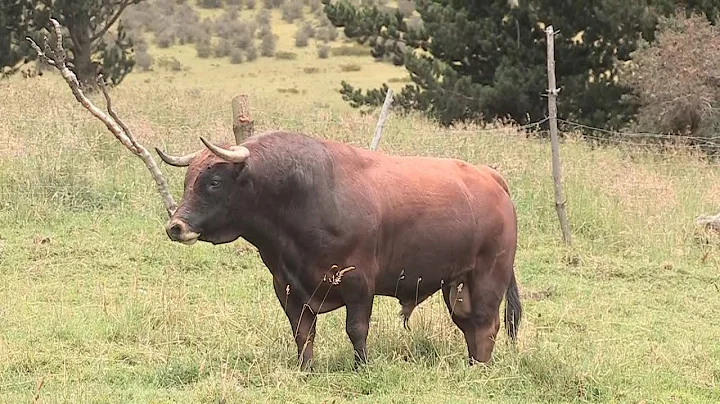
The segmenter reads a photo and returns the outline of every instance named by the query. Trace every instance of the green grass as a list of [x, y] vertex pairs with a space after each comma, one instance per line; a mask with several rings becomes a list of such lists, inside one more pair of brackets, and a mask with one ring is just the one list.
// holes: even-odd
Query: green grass
[[[381, 145], [382, 152], [453, 157], [496, 165], [509, 181], [519, 216], [518, 276], [525, 312], [517, 349], [508, 346], [503, 327], [491, 365], [467, 367], [465, 341], [449, 319], [439, 294], [419, 307], [410, 321], [411, 332], [403, 330], [395, 300], [377, 297], [368, 343], [370, 365], [359, 371], [352, 371], [352, 349], [344, 331], [344, 309], [320, 316], [315, 347], [316, 370], [303, 374], [294, 369], [295, 349], [288, 323], [272, 290], [271, 277], [253, 248], [243, 241], [216, 247], [199, 243], [189, 247], [170, 242], [163, 232], [163, 206], [142, 162], [128, 153], [99, 122], [76, 102], [66, 85], [55, 75], [0, 83], [0, 211], [0, 403], [29, 402], [37, 393], [42, 403], [81, 403], [388, 402], [396, 403], [473, 402], [514, 403], [615, 402], [619, 403], [716, 402], [720, 399], [720, 308], [718, 239], [697, 233], [692, 223], [696, 214], [716, 212], [720, 203], [720, 169], [682, 151], [664, 156], [626, 146], [592, 149], [571, 136], [560, 150], [574, 244], [563, 248], [554, 208], [549, 143], [526, 139], [508, 126], [482, 132], [473, 127], [443, 130], [419, 117], [390, 116]], [[257, 129], [288, 128], [365, 147], [369, 144], [376, 117], [359, 115], [342, 101], [337, 91], [340, 79], [375, 87], [383, 80], [404, 77], [403, 70], [361, 57], [347, 56], [318, 59], [313, 49], [277, 48], [299, 53], [295, 62], [262, 57], [257, 62], [231, 66], [227, 60], [198, 60], [191, 45], [163, 50], [191, 69], [180, 73], [161, 71], [133, 74], [112, 94], [116, 108], [146, 147], [160, 146], [176, 154], [198, 149], [200, 134], [212, 140], [231, 139], [230, 99], [239, 92], [249, 93]], [[161, 165], [179, 200], [184, 170]], [[340, 72], [343, 64], [362, 66], [358, 72]]]

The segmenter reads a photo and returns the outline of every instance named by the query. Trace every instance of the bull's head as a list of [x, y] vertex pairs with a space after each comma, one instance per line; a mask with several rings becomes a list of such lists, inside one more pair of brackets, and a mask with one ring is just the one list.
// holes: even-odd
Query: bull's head
[[237, 145], [226, 149], [213, 144], [200, 137], [206, 148], [184, 156], [171, 156], [156, 148], [158, 154], [165, 163], [177, 167], [188, 167], [185, 179], [183, 195], [178, 207], [164, 227], [170, 240], [190, 245], [199, 240], [218, 244], [230, 242], [241, 236], [233, 224], [238, 211], [242, 212], [244, 207], [237, 204], [252, 203], [252, 194], [244, 189], [250, 184], [247, 162], [250, 152], [248, 148]]

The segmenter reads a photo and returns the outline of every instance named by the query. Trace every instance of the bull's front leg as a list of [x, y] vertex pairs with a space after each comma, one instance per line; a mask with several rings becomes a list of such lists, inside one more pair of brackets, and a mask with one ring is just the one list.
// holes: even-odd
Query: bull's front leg
[[354, 271], [346, 274], [340, 285], [342, 289], [342, 297], [346, 307], [346, 332], [353, 346], [355, 359], [353, 367], [357, 368], [361, 365], [367, 363], [366, 342], [369, 330], [369, 326], [373, 305], [374, 290], [372, 281], [366, 278], [364, 274], [359, 271], [355, 272]]
[[302, 370], [309, 370], [312, 364], [313, 348], [315, 333], [316, 315], [300, 301], [292, 295], [291, 289], [285, 284], [274, 277], [273, 282], [276, 295], [282, 306], [290, 323], [298, 351], [298, 364]]
[[354, 352], [354, 367], [357, 368], [361, 365], [367, 363], [366, 342], [369, 330], [369, 325], [372, 311], [373, 301], [372, 295], [363, 297], [364, 299], [346, 304], [346, 332], [353, 346]]

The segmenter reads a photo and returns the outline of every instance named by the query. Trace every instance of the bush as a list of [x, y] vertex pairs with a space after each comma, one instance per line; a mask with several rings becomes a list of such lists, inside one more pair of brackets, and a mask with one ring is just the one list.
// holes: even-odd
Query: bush
[[621, 82], [634, 88], [641, 105], [637, 118], [638, 130], [649, 132], [657, 132], [675, 135], [690, 135], [696, 137], [708, 137], [720, 130], [720, 117], [715, 113], [720, 107], [720, 35], [704, 16], [696, 15], [687, 18], [682, 11], [670, 18], [662, 18], [659, 24], [656, 39], [652, 44], [643, 43], [634, 53], [631, 64], [621, 74]]
[[233, 5], [233, 6], [226, 8], [222, 15], [219, 18], [227, 21], [234, 21], [238, 19], [239, 17], [239, 9], [237, 6]]
[[260, 53], [262, 56], [267, 57], [273, 56], [275, 52], [276, 42], [276, 37], [272, 32], [270, 26], [263, 26], [260, 31], [261, 38]]
[[[123, 25], [128, 28], [141, 28], [152, 32], [154, 24], [161, 16], [169, 14], [167, 12], [163, 14], [159, 7], [163, 5], [163, 1], [157, 1], [153, 3], [146, 2], [130, 5], [123, 13], [122, 17]], [[170, 9], [170, 15], [174, 12], [175, 3], [171, 1], [167, 4]]]
[[323, 43], [318, 45], [318, 57], [321, 59], [327, 59], [329, 56], [330, 51], [330, 47], [327, 44]]
[[196, 48], [197, 56], [201, 58], [209, 58], [212, 53], [212, 49], [211, 42], [209, 37], [203, 37], [197, 41], [195, 46]]
[[314, 13], [315, 12], [322, 9], [322, 4], [321, 0], [303, 0], [304, 4], [309, 7], [310, 11]]
[[316, 32], [315, 28], [314, 28], [310, 22], [304, 22], [299, 29], [309, 38], [313, 38], [315, 36]]
[[256, 5], [256, 1], [254, 0], [246, 0], [246, 8], [250, 10], [254, 9]]
[[419, 30], [423, 27], [423, 22], [421, 17], [419, 16], [413, 16], [409, 18], [408, 18], [406, 23], [407, 23], [408, 28], [412, 29]]
[[161, 68], [171, 71], [182, 71], [183, 67], [181, 63], [174, 57], [162, 57], [157, 59], [157, 65]]
[[328, 42], [335, 41], [338, 36], [338, 30], [333, 26], [328, 27], [321, 27], [316, 30], [315, 34], [315, 38], [319, 40], [324, 42]]
[[247, 31], [245, 32], [240, 32], [233, 36], [232, 41], [232, 46], [240, 49], [247, 50], [249, 47], [254, 46], [254, 39], [252, 35]]
[[219, 37], [229, 40], [232, 44], [233, 47], [237, 47], [243, 49], [247, 48], [254, 39], [254, 34], [256, 27], [253, 22], [237, 21], [230, 21], [226, 20], [222, 21], [218, 20], [216, 24], [216, 32]]
[[229, 39], [232, 35], [234, 31], [238, 29], [237, 25], [242, 23], [235, 21], [230, 21], [220, 18], [214, 22], [213, 32], [220, 38]]
[[173, 31], [174, 31], [179, 44], [193, 43], [202, 36], [202, 28], [200, 24], [200, 18], [196, 11], [187, 5], [181, 5], [175, 8], [175, 13], [168, 18], [171, 22]]
[[246, 58], [248, 62], [252, 62], [258, 58], [258, 51], [257, 47], [253, 44], [250, 45], [250, 46], [246, 48]]
[[187, 4], [173, 0], [158, 0], [151, 2], [144, 2], [132, 5], [123, 13], [122, 24], [133, 32], [142, 33], [146, 31], [155, 33], [155, 42], [159, 47], [168, 48], [176, 43], [183, 44], [195, 42], [203, 33], [203, 28], [197, 11]]
[[346, 45], [341, 46], [332, 49], [331, 52], [333, 56], [370, 56], [370, 50], [367, 46], [357, 45], [350, 46]]
[[[275, 9], [280, 7], [284, 4], [285, 0], [263, 0], [263, 7], [267, 9]], [[289, 0], [287, 1], [292, 1], [290, 0]]]
[[321, 9], [320, 14], [321, 14], [318, 18], [318, 27], [315, 37], [320, 40], [325, 41], [332, 41], [336, 40], [338, 36], [338, 32], [337, 27], [334, 26], [325, 13]]
[[256, 22], [259, 26], [263, 27], [264, 26], [269, 26], [271, 21], [271, 14], [270, 10], [266, 9], [262, 9], [256, 16]]
[[220, 8], [224, 5], [223, 4], [222, 0], [197, 0], [197, 3], [199, 7], [209, 9]]
[[284, 60], [296, 60], [297, 58], [297, 54], [293, 52], [289, 52], [284, 51], [280, 52], [277, 52], [275, 56], [277, 59]]
[[136, 51], [135, 56], [135, 60], [136, 64], [141, 70], [145, 71], [149, 71], [153, 63], [153, 57], [145, 51]]
[[207, 17], [202, 20], [202, 21], [199, 25], [200, 29], [204, 36], [205, 35], [211, 35], [214, 33], [216, 28], [215, 23], [211, 18]]
[[239, 64], [243, 62], [243, 53], [241, 49], [233, 48], [230, 54], [230, 63], [233, 64]]
[[282, 19], [288, 23], [292, 23], [303, 16], [303, 5], [301, 0], [287, 0], [282, 6]]
[[228, 40], [221, 38], [218, 42], [214, 49], [215, 58], [216, 57], [221, 58], [230, 55], [230, 54], [233, 49], [232, 45], [231, 44]]
[[413, 0], [397, 0], [397, 7], [398, 9], [405, 18], [410, 17], [413, 13], [415, 9], [414, 2]]
[[233, 6], [239, 8], [241, 8], [243, 4], [243, 1], [241, 0], [225, 0], [225, 5], [228, 6]]
[[300, 29], [298, 29], [294, 37], [295, 39], [295, 46], [298, 47], [304, 47], [308, 46], [309, 40], [309, 38], [307, 34], [304, 30]]
[[340, 65], [340, 70], [343, 72], [356, 72], [361, 70], [361, 66], [356, 64], [342, 64], [344, 65]]
[[142, 31], [139, 29], [131, 30], [127, 32], [128, 37], [132, 40], [133, 44], [133, 48], [135, 52], [146, 52], [149, 46]]
[[169, 29], [156, 33], [154, 41], [157, 46], [161, 48], [167, 48], [173, 45], [175, 41], [175, 37], [173, 32]]

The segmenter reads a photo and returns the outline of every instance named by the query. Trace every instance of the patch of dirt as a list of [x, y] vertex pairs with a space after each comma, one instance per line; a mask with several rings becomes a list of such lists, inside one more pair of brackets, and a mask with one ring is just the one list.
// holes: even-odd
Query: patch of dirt
[[546, 300], [554, 296], [556, 292], [556, 288], [552, 286], [549, 286], [541, 289], [527, 288], [521, 292], [521, 298], [526, 299], [533, 301], [539, 301]]

